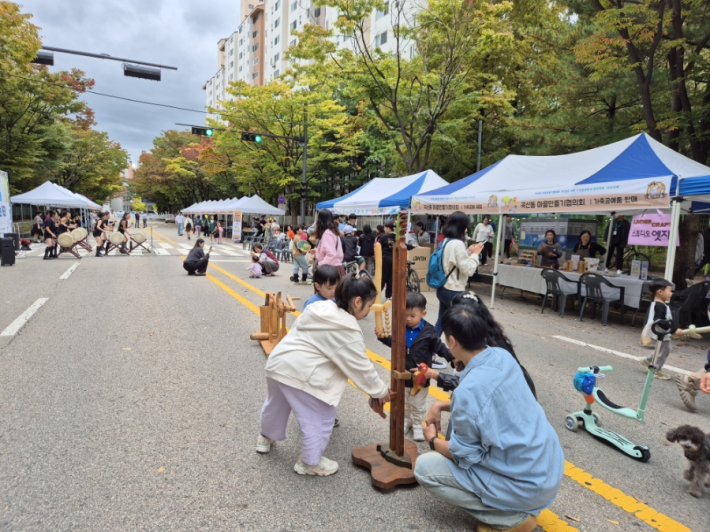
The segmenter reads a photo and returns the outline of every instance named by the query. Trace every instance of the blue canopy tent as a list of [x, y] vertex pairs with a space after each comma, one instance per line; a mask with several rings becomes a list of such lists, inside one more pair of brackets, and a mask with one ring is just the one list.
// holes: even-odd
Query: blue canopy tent
[[327, 209], [339, 214], [380, 215], [397, 214], [400, 210], [409, 208], [412, 195], [423, 193], [443, 186], [448, 183], [432, 170], [428, 170], [417, 174], [398, 178], [376, 178], [366, 183], [351, 193], [335, 199], [318, 203], [316, 207], [319, 210]]
[[[680, 211], [680, 201], [670, 199], [679, 196], [679, 185], [688, 186], [697, 182], [699, 187], [710, 179], [700, 181], [710, 175], [710, 168], [694, 161], [654, 140], [645, 133], [615, 143], [582, 152], [555, 156], [530, 156], [510, 155], [493, 165], [468, 177], [439, 189], [416, 195], [412, 200], [412, 213], [449, 213], [457, 210], [478, 214], [500, 214], [569, 213], [602, 214], [609, 215], [613, 212], [640, 213], [645, 210], [672, 209], [671, 242], [676, 240]], [[666, 276], [672, 276], [675, 247], [670, 245], [666, 265]], [[707, 199], [710, 203], [710, 187], [706, 187]]]

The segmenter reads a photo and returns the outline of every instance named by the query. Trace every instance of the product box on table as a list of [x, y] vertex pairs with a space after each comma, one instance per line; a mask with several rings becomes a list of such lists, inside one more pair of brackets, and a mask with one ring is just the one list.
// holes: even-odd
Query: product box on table
[[[418, 272], [426, 272], [428, 268], [430, 253], [429, 247], [420, 247], [422, 246], [411, 249], [407, 253], [407, 260], [415, 263], [411, 267]], [[420, 279], [422, 276], [420, 274]]]

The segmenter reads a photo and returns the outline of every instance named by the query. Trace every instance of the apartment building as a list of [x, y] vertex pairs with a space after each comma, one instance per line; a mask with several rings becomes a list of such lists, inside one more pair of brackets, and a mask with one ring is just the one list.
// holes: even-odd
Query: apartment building
[[[311, 0], [266, 0], [262, 3], [253, 4], [254, 0], [241, 0], [241, 22], [234, 33], [218, 42], [218, 72], [202, 87], [206, 92], [206, 105], [220, 109], [219, 100], [232, 99], [225, 89], [232, 80], [241, 80], [253, 85], [261, 85], [275, 79], [294, 64], [286, 59], [288, 48], [296, 45], [299, 39], [292, 35], [292, 31], [302, 31], [304, 24], [316, 24], [330, 30], [338, 19], [337, 9], [314, 5]], [[366, 24], [365, 40], [373, 47], [378, 47], [385, 52], [394, 52], [396, 47], [392, 31], [395, 14], [391, 13], [388, 2], [383, 10], [373, 11]], [[423, 5], [423, 0], [398, 0], [404, 4], [402, 24], [406, 24]], [[340, 47], [353, 47], [352, 35], [333, 35], [334, 42]], [[404, 58], [414, 57], [415, 49], [413, 43], [399, 43]]]

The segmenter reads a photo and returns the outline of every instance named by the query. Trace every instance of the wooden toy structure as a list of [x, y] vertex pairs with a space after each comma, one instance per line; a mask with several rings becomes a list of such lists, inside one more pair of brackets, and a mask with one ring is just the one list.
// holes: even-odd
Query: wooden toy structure
[[[405, 380], [411, 379], [412, 375], [405, 366], [406, 346], [405, 327], [407, 252], [405, 239], [408, 216], [403, 210], [398, 217], [398, 237], [393, 252], [393, 300], [381, 304], [381, 291], [382, 259], [381, 248], [378, 243], [375, 250], [376, 266], [375, 282], [378, 292], [377, 303], [371, 307], [375, 314], [378, 331], [392, 334], [391, 353], [391, 384], [390, 423], [390, 441], [353, 449], [352, 454], [353, 463], [370, 469], [373, 485], [384, 492], [391, 492], [396, 486], [416, 483], [413, 472], [416, 459], [419, 454], [415, 443], [404, 438], [404, 424]], [[387, 310], [392, 307], [392, 326], [390, 326]]]
[[286, 325], [286, 314], [296, 310], [293, 301], [301, 299], [287, 296], [286, 304], [281, 297], [281, 291], [278, 294], [266, 293], [265, 304], [260, 307], [260, 331], [250, 335], [250, 340], [259, 340], [267, 358], [270, 355], [274, 348], [288, 332]]

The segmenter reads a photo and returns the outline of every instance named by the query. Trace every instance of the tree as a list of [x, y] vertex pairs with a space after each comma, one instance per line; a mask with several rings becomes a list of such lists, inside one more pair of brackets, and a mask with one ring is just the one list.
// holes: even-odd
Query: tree
[[[330, 71], [339, 79], [348, 79], [347, 90], [355, 99], [368, 103], [363, 113], [372, 118], [391, 142], [405, 169], [410, 174], [425, 170], [429, 167], [433, 139], [453, 102], [466, 103], [466, 116], [480, 115], [486, 97], [504, 97], [502, 88], [496, 85], [495, 66], [489, 63], [488, 57], [512, 45], [512, 37], [504, 17], [513, 5], [509, 2], [490, 2], [471, 0], [432, 0], [427, 8], [412, 16], [410, 2], [405, 1], [384, 3], [380, 0], [318, 0], [319, 4], [337, 9], [340, 15], [334, 29], [326, 30], [320, 27], [307, 25], [299, 35], [299, 46], [290, 53], [293, 58], [315, 60], [315, 68], [322, 72], [325, 58], [331, 58], [336, 68]], [[372, 44], [370, 19], [374, 10], [389, 11], [392, 24], [393, 51], [389, 54], [382, 51], [378, 42]], [[338, 48], [334, 41], [335, 30], [351, 39], [352, 49]]]

